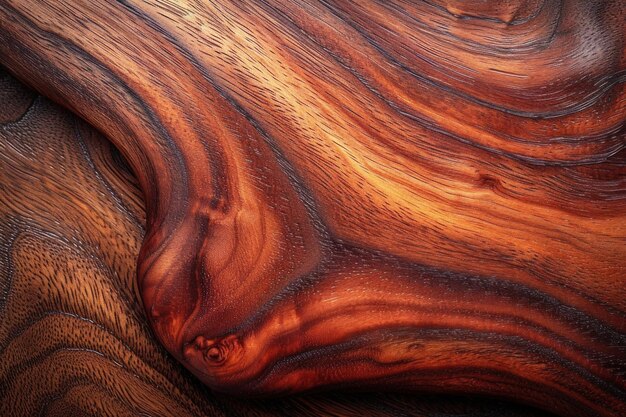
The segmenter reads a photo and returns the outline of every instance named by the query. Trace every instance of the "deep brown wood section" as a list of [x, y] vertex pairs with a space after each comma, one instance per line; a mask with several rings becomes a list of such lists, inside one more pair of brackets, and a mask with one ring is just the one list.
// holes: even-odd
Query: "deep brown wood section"
[[517, 399], [564, 415], [615, 416], [626, 414], [626, 189], [624, 1], [579, 1], [439, 2], [239, 2], [172, 4], [168, 2], [0, 2], [0, 62], [39, 91], [68, 107], [108, 136], [128, 159], [146, 199], [147, 228], [138, 263], [139, 290], [153, 330], [167, 349], [211, 388], [238, 394], [281, 394], [323, 387], [382, 388], [485, 394]]

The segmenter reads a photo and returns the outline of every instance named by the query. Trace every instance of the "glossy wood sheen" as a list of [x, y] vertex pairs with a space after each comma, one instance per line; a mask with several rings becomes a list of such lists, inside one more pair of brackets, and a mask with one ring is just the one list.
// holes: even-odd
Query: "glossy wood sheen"
[[196, 416], [383, 416], [394, 417], [399, 415], [484, 417], [491, 416], [527, 417], [548, 416], [533, 409], [492, 399], [423, 395], [333, 393], [259, 401], [236, 400], [207, 390], [158, 344], [151, 333], [143, 309], [139, 304], [135, 276], [136, 259], [143, 236], [144, 210], [140, 191], [118, 151], [85, 123], [24, 87], [0, 68], [0, 267], [0, 416], [46, 416]]
[[61, 4], [56, 2], [2, 1], [0, 8], [0, 57], [5, 65], [40, 91], [69, 107], [111, 138], [129, 160], [147, 200], [147, 230], [138, 265], [139, 289], [154, 331], [168, 350], [211, 388], [238, 394], [277, 394], [323, 387], [376, 387], [487, 394], [519, 399], [566, 415], [620, 415], [626, 412], [626, 201], [624, 5], [623, 1], [579, 1], [439, 2], [235, 2], [172, 4], [168, 2]]

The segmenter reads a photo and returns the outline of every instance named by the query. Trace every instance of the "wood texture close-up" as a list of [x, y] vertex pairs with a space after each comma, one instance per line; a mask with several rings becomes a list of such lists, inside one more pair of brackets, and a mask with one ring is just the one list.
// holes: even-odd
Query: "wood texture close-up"
[[209, 392], [155, 341], [138, 300], [135, 273], [136, 259], [144, 232], [145, 213], [140, 191], [133, 176], [117, 150], [84, 122], [28, 89], [0, 69], [0, 203], [0, 412], [0, 416], [139, 416], [208, 417], [233, 416], [401, 416], [518, 417], [551, 416], [537, 410], [494, 399], [445, 396], [396, 394], [363, 395], [342, 393], [259, 401], [242, 401]]
[[[281, 396], [307, 391], [403, 391], [403, 408], [425, 393], [482, 396], [517, 402], [563, 416], [622, 416], [626, 412], [626, 5], [622, 0], [504, 1], [330, 1], [76, 2], [1, 0], [0, 5], [0, 63], [31, 88], [81, 117], [82, 121], [5, 77], [6, 105], [3, 111], [2, 220], [3, 267], [0, 390], [23, 386], [25, 396], [47, 392], [48, 414], [65, 415], [62, 391], [89, 404], [94, 390], [118, 394], [98, 397], [120, 410], [138, 398], [166, 398], [173, 407], [222, 410], [241, 405], [229, 396]], [[18, 127], [42, 106], [52, 106], [45, 116], [58, 118], [44, 126]], [[74, 367], [93, 367], [112, 358], [120, 366], [95, 374]], [[30, 372], [49, 372], [62, 364], [55, 378], [25, 383]], [[30, 413], [14, 389], [7, 409]], [[156, 341], [209, 388], [204, 388], [170, 359]], [[69, 367], [63, 358], [70, 351], [86, 358]], [[287, 398], [287, 404], [327, 404], [323, 396], [319, 403]]]

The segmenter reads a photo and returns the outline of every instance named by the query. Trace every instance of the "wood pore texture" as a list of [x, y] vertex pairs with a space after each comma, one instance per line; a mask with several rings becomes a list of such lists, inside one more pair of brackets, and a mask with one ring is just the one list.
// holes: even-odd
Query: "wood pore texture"
[[[126, 158], [145, 202], [145, 234], [141, 247], [126, 230], [140, 234], [144, 218], [138, 192], [127, 186], [134, 180], [97, 146], [91, 155], [84, 122], [62, 135], [75, 140], [61, 152], [45, 139], [16, 155], [36, 151], [42, 179], [6, 192], [18, 201], [46, 203], [43, 213], [51, 224], [67, 218], [67, 226], [39, 226], [61, 254], [41, 260], [47, 245], [31, 242], [22, 265], [44, 265], [37, 288], [46, 289], [59, 268], [68, 268], [62, 288], [70, 290], [74, 269], [94, 277], [90, 287], [76, 286], [75, 299], [93, 307], [97, 325], [115, 335], [134, 318], [139, 340], [149, 337], [140, 313], [142, 306], [153, 334], [167, 351], [213, 391], [250, 396], [284, 395], [315, 389], [393, 390], [482, 395], [515, 400], [566, 416], [621, 416], [626, 414], [626, 5], [622, 0], [504, 1], [363, 1], [75, 2], [0, 0], [0, 62], [37, 91], [68, 108], [110, 139]], [[81, 199], [60, 167], [72, 148], [82, 152], [79, 185], [94, 183], [94, 198]], [[7, 253], [20, 249], [21, 205], [7, 203]], [[102, 337], [97, 350], [107, 359], [116, 345]], [[4, 183], [29, 169], [7, 165]], [[127, 267], [139, 249], [136, 284]], [[26, 301], [15, 314], [38, 308], [38, 302]], [[116, 314], [112, 294], [125, 294]], [[72, 219], [62, 200], [79, 207]], [[130, 392], [111, 381], [106, 390]], [[19, 261], [7, 261], [7, 269], [14, 275]], [[15, 278], [8, 280], [6, 295], [14, 288]], [[60, 299], [51, 286], [49, 298]]]
[[0, 68], [0, 216], [0, 402], [0, 416], [208, 416], [402, 416], [517, 417], [550, 416], [543, 412], [499, 400], [463, 397], [397, 394], [330, 394], [266, 401], [240, 401], [210, 392], [162, 348], [152, 335], [139, 300], [135, 276], [137, 256], [144, 231], [145, 214], [141, 191], [119, 151], [83, 121], [25, 87]]

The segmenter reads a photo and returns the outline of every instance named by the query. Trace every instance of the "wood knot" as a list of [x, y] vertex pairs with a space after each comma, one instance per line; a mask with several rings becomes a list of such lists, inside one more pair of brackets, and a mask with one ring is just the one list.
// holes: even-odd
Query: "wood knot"
[[480, 173], [479, 176], [478, 181], [478, 185], [483, 188], [487, 188], [492, 190], [496, 190], [500, 188], [501, 184], [499, 179], [495, 176], [491, 175], [492, 174]]
[[239, 340], [236, 336], [230, 335], [220, 339], [208, 339], [203, 336], [196, 337], [189, 347], [195, 351], [201, 354], [205, 362], [210, 365], [220, 365], [226, 362], [231, 357], [233, 353], [241, 347]]

